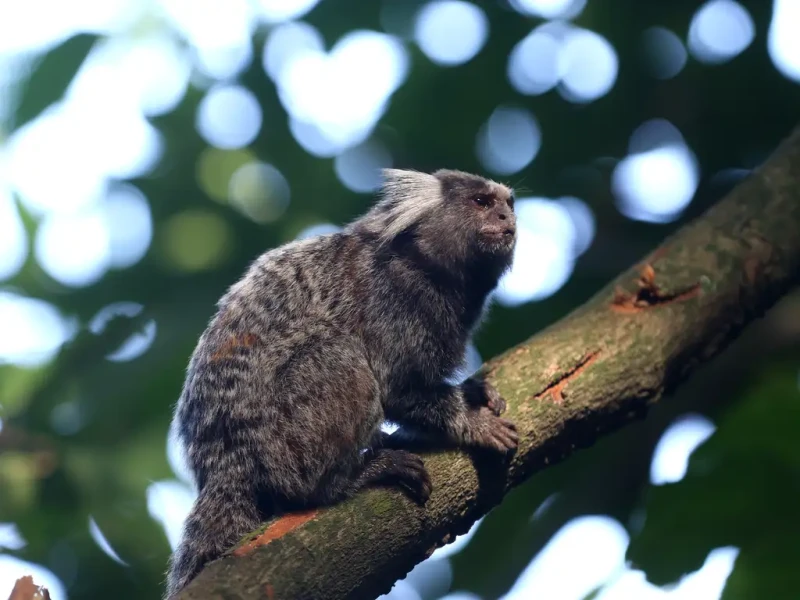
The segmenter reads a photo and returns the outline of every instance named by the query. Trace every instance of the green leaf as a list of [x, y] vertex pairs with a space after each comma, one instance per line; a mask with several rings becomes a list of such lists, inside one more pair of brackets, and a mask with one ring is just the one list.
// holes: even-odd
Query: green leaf
[[14, 128], [18, 129], [35, 118], [48, 107], [60, 99], [98, 37], [88, 34], [80, 34], [70, 38], [58, 46], [49, 51], [35, 67], [27, 81], [23, 86], [17, 104], [17, 109], [14, 116]]
[[718, 430], [692, 455], [685, 478], [678, 483], [650, 488], [646, 501], [647, 516], [644, 529], [632, 540], [627, 557], [646, 571], [649, 580], [657, 584], [673, 583], [685, 573], [699, 569], [711, 549], [734, 545], [741, 550], [723, 595], [724, 600], [746, 598], [795, 598], [800, 587], [800, 544], [800, 513], [797, 509], [797, 500], [800, 495], [800, 446], [797, 442], [797, 432], [800, 425], [800, 393], [797, 382], [797, 364], [793, 362], [765, 369], [757, 382], [746, 390], [739, 401], [720, 420]]

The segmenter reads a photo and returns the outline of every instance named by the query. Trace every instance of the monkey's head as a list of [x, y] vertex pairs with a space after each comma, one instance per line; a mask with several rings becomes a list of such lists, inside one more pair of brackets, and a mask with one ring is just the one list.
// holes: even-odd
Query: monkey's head
[[378, 236], [383, 243], [398, 247], [412, 243], [411, 247], [447, 269], [458, 271], [471, 268], [487, 269], [498, 274], [510, 267], [516, 238], [516, 220], [513, 208], [514, 192], [504, 185], [479, 176], [459, 171], [443, 169], [430, 174], [407, 170], [385, 169], [381, 200], [366, 214], [353, 225]]
[[514, 213], [514, 191], [502, 184], [471, 174], [458, 171], [442, 169], [432, 175], [441, 182], [442, 204], [441, 218], [451, 236], [459, 236], [463, 251], [468, 254], [502, 260], [510, 260], [516, 240], [516, 217]]

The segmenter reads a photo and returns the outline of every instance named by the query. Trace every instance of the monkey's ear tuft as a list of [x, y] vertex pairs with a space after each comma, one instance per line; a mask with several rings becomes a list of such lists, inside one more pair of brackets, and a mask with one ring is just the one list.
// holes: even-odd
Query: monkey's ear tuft
[[415, 172], [411, 170], [398, 169], [394, 168], [382, 168], [381, 171], [382, 178], [387, 181], [401, 177], [405, 174]]
[[429, 196], [434, 189], [438, 192], [440, 184], [438, 179], [430, 174], [414, 170], [394, 169], [382, 169], [383, 182], [382, 189], [384, 197], [394, 197], [395, 200], [416, 200], [420, 195]]
[[408, 184], [418, 184], [424, 182], [430, 183], [433, 176], [429, 174], [414, 170], [386, 168], [381, 171], [385, 186]]

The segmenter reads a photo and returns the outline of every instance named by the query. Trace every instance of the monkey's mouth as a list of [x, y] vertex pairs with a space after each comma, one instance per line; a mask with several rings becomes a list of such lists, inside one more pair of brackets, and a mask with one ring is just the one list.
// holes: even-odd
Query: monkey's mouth
[[502, 229], [481, 230], [480, 238], [484, 245], [491, 251], [507, 251], [513, 247], [516, 239], [514, 227], [509, 227]]

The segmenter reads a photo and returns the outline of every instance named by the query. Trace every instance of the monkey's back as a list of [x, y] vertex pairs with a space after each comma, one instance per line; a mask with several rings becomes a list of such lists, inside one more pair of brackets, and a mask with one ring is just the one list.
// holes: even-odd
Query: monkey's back
[[287, 506], [307, 500], [325, 501], [326, 476], [349, 476], [347, 465], [358, 463], [358, 450], [368, 444], [383, 420], [380, 398], [381, 389], [371, 370], [361, 335], [363, 280], [371, 259], [367, 249], [345, 234], [335, 234], [289, 244], [261, 255], [220, 301], [219, 310], [199, 342], [189, 366], [185, 386], [176, 411], [177, 432], [200, 489], [212, 478], [246, 478]]

